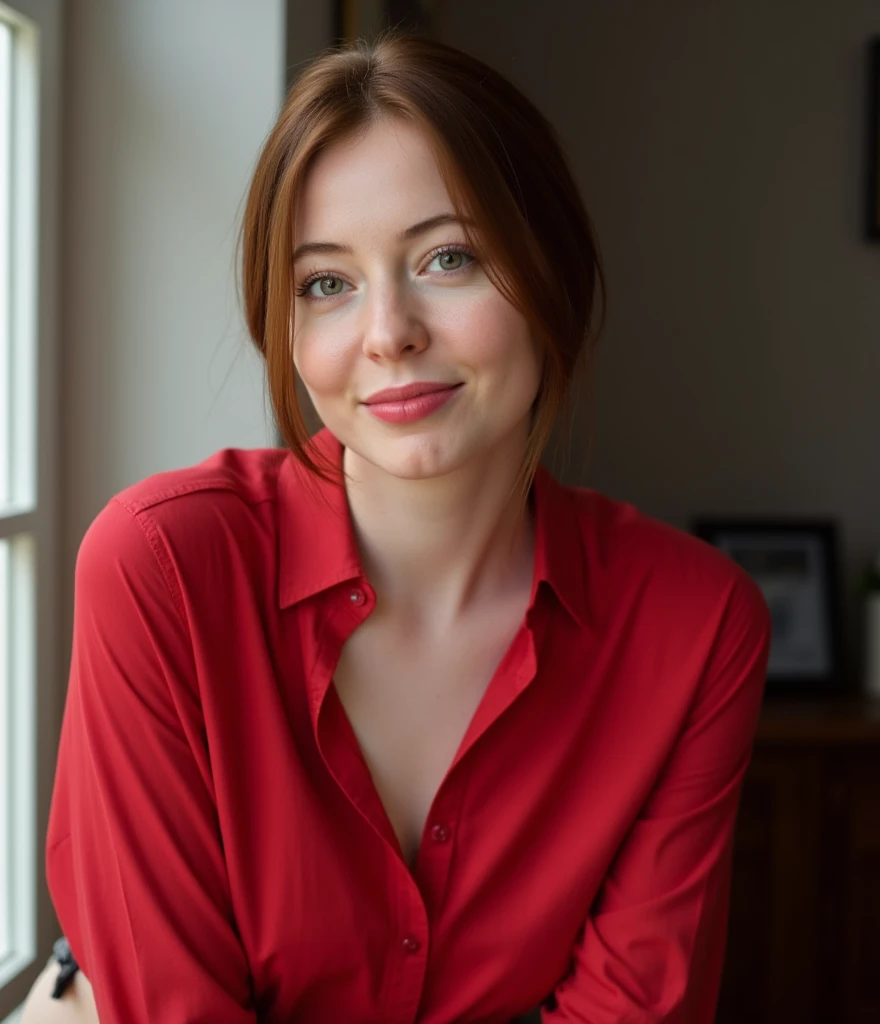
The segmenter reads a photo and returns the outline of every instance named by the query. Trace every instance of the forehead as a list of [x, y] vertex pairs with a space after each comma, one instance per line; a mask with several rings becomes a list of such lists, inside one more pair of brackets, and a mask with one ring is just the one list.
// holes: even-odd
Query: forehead
[[427, 217], [452, 210], [452, 204], [427, 135], [422, 129], [404, 120], [384, 119], [370, 126], [365, 132], [332, 145], [318, 155], [306, 174], [296, 207], [295, 232], [298, 241], [331, 240], [366, 226], [386, 228], [391, 233]]

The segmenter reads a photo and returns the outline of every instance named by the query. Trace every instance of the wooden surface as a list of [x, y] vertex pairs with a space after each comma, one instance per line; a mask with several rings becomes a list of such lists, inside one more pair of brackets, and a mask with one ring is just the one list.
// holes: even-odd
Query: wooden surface
[[765, 706], [742, 796], [735, 840], [728, 947], [717, 1024], [878, 1024], [880, 1020], [880, 711], [879, 705], [857, 700], [830, 703], [779, 700]]
[[880, 742], [880, 701], [871, 701], [861, 698], [848, 698], [824, 701], [809, 699], [774, 698], [766, 700], [757, 732], [757, 744], [797, 742], [828, 744], [859, 742]]

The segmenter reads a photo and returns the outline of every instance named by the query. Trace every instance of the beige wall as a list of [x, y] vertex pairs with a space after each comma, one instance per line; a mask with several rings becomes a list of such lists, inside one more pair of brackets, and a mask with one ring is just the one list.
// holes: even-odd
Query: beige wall
[[[787, 0], [708, 3], [703, 0], [554, 0], [537, 6], [530, 0], [508, 0], [503, 4], [449, 0], [443, 5], [442, 38], [475, 53], [513, 78], [554, 122], [567, 144], [605, 250], [612, 311], [598, 366], [594, 455], [588, 473], [583, 472], [583, 423], [578, 429], [568, 477], [629, 501], [681, 527], [695, 514], [828, 515], [840, 520], [847, 553], [847, 579], [880, 542], [880, 245], [862, 242], [863, 146], [866, 41], [880, 30], [878, 0]], [[851, 654], [859, 652], [859, 607], [848, 595], [848, 641]]]

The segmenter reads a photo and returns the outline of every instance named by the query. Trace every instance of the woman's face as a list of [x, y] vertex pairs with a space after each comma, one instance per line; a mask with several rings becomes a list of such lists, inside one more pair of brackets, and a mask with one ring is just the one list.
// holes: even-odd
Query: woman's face
[[[522, 455], [530, 426], [530, 411], [541, 381], [538, 355], [526, 321], [492, 284], [465, 238], [424, 133], [406, 121], [388, 119], [375, 124], [364, 134], [331, 147], [317, 157], [307, 176], [296, 216], [294, 266], [295, 314], [293, 361], [323, 422], [351, 453], [390, 475], [411, 479], [441, 476], [500, 453]], [[412, 386], [413, 395], [378, 394]]]

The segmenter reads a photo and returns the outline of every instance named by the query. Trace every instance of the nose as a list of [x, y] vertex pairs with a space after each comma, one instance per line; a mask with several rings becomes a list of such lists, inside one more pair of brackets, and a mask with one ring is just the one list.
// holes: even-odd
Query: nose
[[363, 351], [366, 356], [375, 361], [395, 361], [407, 356], [415, 355], [427, 348], [429, 341], [428, 331], [413, 296], [408, 291], [404, 284], [396, 282], [386, 282], [372, 287], [364, 304], [365, 318], [363, 333]]

